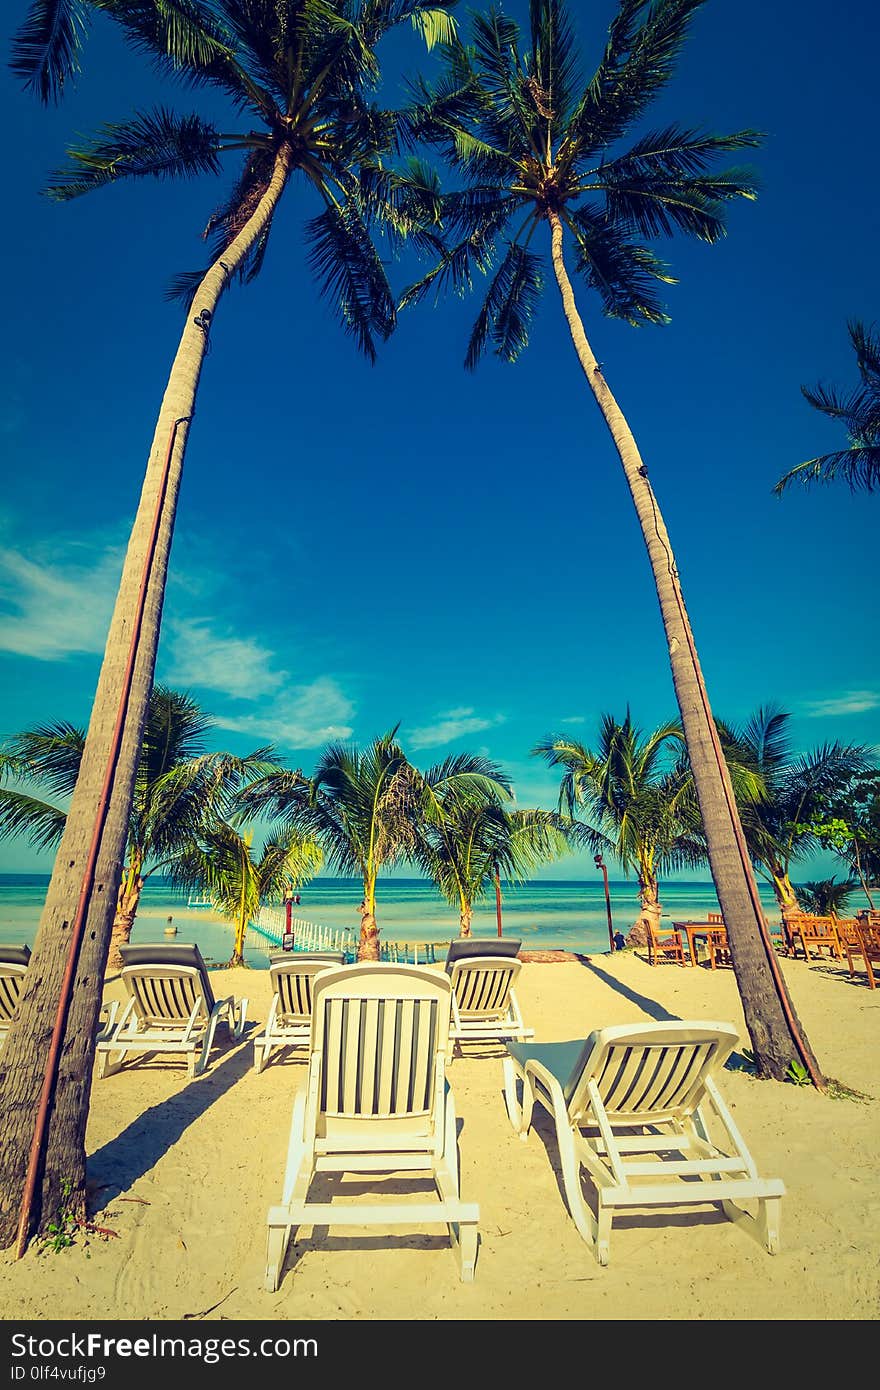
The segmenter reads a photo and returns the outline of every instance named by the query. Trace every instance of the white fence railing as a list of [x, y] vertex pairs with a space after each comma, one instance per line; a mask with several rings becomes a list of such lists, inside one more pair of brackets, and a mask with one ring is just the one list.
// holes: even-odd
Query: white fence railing
[[[298, 918], [291, 918], [291, 928], [294, 938], [294, 949], [302, 951], [323, 950], [343, 951], [347, 959], [356, 960], [358, 935], [350, 929], [330, 928]], [[380, 941], [380, 960], [398, 963], [431, 964], [436, 963], [438, 949], [440, 961], [445, 959], [448, 943], [392, 941]], [[267, 952], [281, 948], [286, 928], [286, 914], [284, 909], [263, 906], [252, 925], [254, 932], [251, 942]]]

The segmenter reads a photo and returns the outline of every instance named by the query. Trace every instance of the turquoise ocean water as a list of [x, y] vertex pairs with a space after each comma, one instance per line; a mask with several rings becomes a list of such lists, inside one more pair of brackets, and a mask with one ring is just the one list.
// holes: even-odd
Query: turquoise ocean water
[[[524, 949], [563, 949], [589, 954], [608, 950], [608, 925], [602, 881], [540, 881], [502, 888], [502, 934], [522, 939]], [[196, 941], [207, 961], [222, 964], [231, 952], [232, 928], [210, 908], [187, 906], [187, 897], [161, 881], [149, 879], [145, 888], [131, 938], [135, 943], [161, 940]], [[382, 941], [441, 944], [458, 935], [458, 916], [430, 884], [418, 879], [392, 878], [378, 882], [376, 915]], [[358, 880], [318, 877], [300, 890], [301, 903], [292, 909], [296, 918], [331, 929], [358, 931], [361, 886]], [[48, 883], [48, 875], [4, 874], [0, 876], [0, 943], [33, 943]], [[719, 906], [712, 882], [671, 882], [660, 890], [665, 918], [702, 920]], [[638, 914], [638, 900], [634, 881], [609, 881], [613, 927], [626, 934]], [[471, 928], [475, 936], [497, 935], [494, 895], [476, 907]], [[245, 943], [245, 961], [254, 968], [267, 968], [267, 944], [252, 928]], [[771, 892], [762, 885], [760, 894], [772, 922], [779, 916]], [[169, 915], [178, 931], [172, 939], [164, 936]]]

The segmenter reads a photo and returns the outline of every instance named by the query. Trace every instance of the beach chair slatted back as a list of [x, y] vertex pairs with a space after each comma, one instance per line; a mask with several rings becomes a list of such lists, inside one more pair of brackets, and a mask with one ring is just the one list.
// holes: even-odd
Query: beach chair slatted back
[[313, 981], [316, 974], [328, 967], [328, 963], [316, 961], [304, 962], [288, 967], [270, 967], [270, 974], [272, 983], [279, 996], [279, 1015], [286, 1023], [310, 1021], [312, 1012]]
[[189, 968], [168, 966], [160, 975], [135, 967], [124, 972], [127, 985], [135, 1002], [135, 1012], [146, 1027], [178, 1026], [196, 1010], [196, 1017], [208, 1017], [210, 1009], [205, 998], [200, 977], [197, 971]]
[[26, 946], [0, 945], [0, 1042], [4, 1038], [12, 1021], [19, 1002], [24, 977], [30, 958], [30, 949]]
[[460, 1013], [483, 1017], [503, 1016], [509, 1005], [510, 992], [521, 969], [521, 962], [517, 960], [491, 959], [478, 960], [460, 962], [454, 972], [453, 984]]
[[[324, 1044], [321, 1080], [321, 1110], [329, 1116], [353, 1118], [366, 1117], [388, 1118], [429, 1114], [432, 1108], [440, 1024], [440, 1011], [438, 999], [339, 999], [325, 999], [323, 1029]], [[441, 1043], [445, 1049], [445, 1031]]]
[[19, 999], [26, 967], [7, 963], [0, 963], [0, 1029], [12, 1021]]
[[694, 1097], [718, 1051], [716, 1039], [672, 1045], [626, 1044], [609, 1046], [595, 1077], [595, 1084], [606, 1112], [622, 1120], [625, 1116], [659, 1120], [694, 1109]]

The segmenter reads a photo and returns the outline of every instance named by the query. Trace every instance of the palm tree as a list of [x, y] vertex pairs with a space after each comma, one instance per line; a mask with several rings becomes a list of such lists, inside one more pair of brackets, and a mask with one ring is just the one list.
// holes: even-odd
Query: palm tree
[[794, 1012], [767, 928], [741, 828], [731, 778], [720, 747], [669, 536], [637, 443], [588, 340], [569, 276], [565, 243], [573, 246], [575, 268], [598, 295], [605, 313], [637, 325], [667, 321], [656, 290], [672, 278], [646, 242], [678, 231], [712, 244], [724, 234], [726, 204], [756, 195], [756, 181], [747, 169], [715, 167], [719, 158], [759, 144], [762, 137], [748, 129], [725, 135], [702, 134], [673, 125], [641, 135], [618, 154], [617, 148], [669, 80], [700, 0], [620, 0], [601, 59], [588, 82], [580, 80], [572, 30], [562, 0], [529, 0], [530, 28], [524, 43], [517, 25], [496, 9], [473, 19], [473, 46], [446, 45], [447, 67], [439, 83], [416, 82], [410, 130], [441, 153], [463, 187], [436, 198], [447, 234], [454, 242], [426, 275], [403, 295], [402, 304], [413, 303], [448, 284], [461, 293], [471, 287], [473, 269], [493, 274], [467, 348], [465, 364], [473, 368], [490, 342], [499, 357], [514, 362], [528, 343], [530, 321], [546, 279], [538, 238], [544, 230], [566, 323], [587, 385], [603, 417], [623, 469], [652, 569], [713, 877], [729, 933], [733, 963], [759, 1075], [783, 1080], [793, 1057], [807, 1067], [812, 1083], [823, 1089], [824, 1079]]
[[539, 809], [508, 810], [496, 799], [470, 804], [431, 796], [432, 813], [426, 820], [419, 842], [417, 861], [425, 874], [434, 881], [447, 902], [459, 909], [460, 937], [470, 937], [474, 904], [486, 896], [490, 886], [499, 887], [502, 874], [509, 882], [521, 882], [543, 864], [560, 857], [571, 848], [565, 820], [554, 813]]
[[[107, 969], [121, 968], [120, 946], [128, 942], [146, 881], [156, 873], [171, 873], [177, 858], [210, 819], [228, 807], [235, 792], [251, 778], [279, 772], [272, 748], [261, 748], [241, 758], [225, 752], [205, 753], [204, 739], [214, 722], [189, 695], [158, 684], [152, 690], [136, 774], [125, 861], [118, 890]], [[74, 791], [85, 741], [84, 731], [64, 721], [17, 734], [6, 743], [7, 768], [20, 782], [43, 787], [48, 794], [65, 798]], [[29, 792], [6, 786], [0, 789], [0, 839], [22, 834], [34, 848], [45, 849], [58, 845], [66, 820], [66, 810]]]
[[191, 844], [174, 862], [172, 876], [182, 887], [203, 891], [218, 911], [235, 926], [235, 936], [229, 966], [242, 966], [246, 929], [263, 904], [281, 900], [290, 887], [300, 887], [320, 869], [323, 857], [319, 847], [311, 838], [300, 836], [292, 827], [266, 841], [258, 860], [254, 857], [252, 829], [242, 833], [229, 822], [217, 820], [206, 828], [199, 842]]
[[824, 812], [829, 800], [850, 784], [855, 775], [867, 769], [869, 761], [866, 749], [837, 742], [823, 745], [800, 756], [793, 752], [789, 730], [790, 714], [770, 705], [759, 708], [743, 727], [718, 725], [730, 760], [750, 766], [763, 783], [764, 795], [740, 807], [744, 834], [757, 873], [771, 885], [778, 904], [787, 938], [789, 917], [802, 911], [791, 877], [792, 867], [822, 847], [814, 817]]
[[801, 908], [806, 912], [822, 916], [837, 916], [846, 911], [848, 900], [858, 885], [855, 880], [837, 881], [833, 875], [829, 879], [808, 881], [795, 887], [795, 891]]
[[[372, 233], [381, 223], [393, 238], [416, 231], [420, 180], [386, 168], [396, 140], [394, 115], [369, 101], [381, 78], [375, 47], [398, 24], [411, 21], [429, 43], [452, 36], [447, 0], [297, 0], [267, 5], [261, 0], [94, 0], [120, 26], [128, 44], [150, 56], [163, 74], [226, 97], [234, 114], [225, 132], [198, 114], [178, 115], [164, 108], [140, 112], [71, 150], [71, 166], [52, 177], [49, 193], [64, 200], [127, 178], [187, 176], [219, 172], [226, 152], [240, 159], [237, 182], [210, 220], [211, 263], [205, 271], [180, 277], [174, 288], [188, 300], [182, 332], [161, 404], [111, 622], [76, 785], [55, 863], [15, 1023], [4, 1047], [0, 1102], [6, 1128], [0, 1164], [0, 1247], [14, 1239], [21, 1255], [34, 1225], [40, 1229], [59, 1208], [64, 1183], [70, 1211], [85, 1218], [85, 1135], [96, 1026], [140, 748], [154, 671], [164, 591], [185, 451], [201, 372], [220, 299], [233, 280], [251, 280], [263, 264], [276, 207], [289, 186], [312, 190], [318, 211], [304, 226], [314, 275], [347, 331], [370, 360], [395, 325], [395, 305]], [[33, 0], [15, 55], [19, 74], [50, 95], [41, 73], [68, 73], [76, 67], [78, 22], [86, 11], [80, 0]]]
[[842, 477], [853, 492], [862, 489], [870, 493], [880, 487], [880, 335], [875, 328], [868, 329], [860, 320], [853, 320], [847, 325], [860, 377], [860, 384], [845, 396], [821, 385], [810, 388], [802, 386], [802, 393], [811, 406], [843, 426], [849, 442], [847, 447], [808, 460], [798, 465], [783, 476], [772, 490], [779, 496], [793, 481], [805, 485], [832, 482]]
[[363, 748], [334, 741], [324, 747], [305, 792], [301, 782], [281, 776], [254, 782], [242, 803], [248, 813], [258, 809], [311, 836], [322, 846], [326, 861], [344, 876], [357, 876], [362, 883], [358, 960], [379, 959], [379, 931], [376, 921], [376, 889], [379, 872], [418, 855], [422, 822], [439, 803], [469, 805], [475, 800], [499, 799], [510, 791], [509, 783], [489, 761], [469, 754], [455, 755], [423, 775], [410, 761], [397, 739], [398, 725]]
[[677, 755], [683, 746], [681, 725], [670, 721], [645, 735], [633, 724], [629, 709], [621, 723], [606, 713], [601, 719], [598, 742], [595, 750], [565, 736], [550, 736], [539, 742], [532, 751], [563, 771], [559, 794], [559, 810], [574, 819], [580, 812], [587, 820], [579, 822], [582, 839], [592, 850], [615, 857], [626, 875], [636, 874], [641, 912], [628, 937], [630, 944], [646, 942], [648, 922], [659, 931], [662, 909], [659, 893], [659, 874], [702, 863], [705, 857], [687, 762]]

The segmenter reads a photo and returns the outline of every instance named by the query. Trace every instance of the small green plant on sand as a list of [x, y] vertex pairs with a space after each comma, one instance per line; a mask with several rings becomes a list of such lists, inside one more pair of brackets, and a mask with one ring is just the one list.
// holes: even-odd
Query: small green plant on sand
[[798, 1086], [812, 1085], [812, 1079], [808, 1070], [802, 1063], [796, 1060], [792, 1060], [789, 1065], [786, 1071], [786, 1079]]
[[79, 1224], [68, 1205], [73, 1186], [71, 1179], [64, 1179], [61, 1183], [61, 1197], [56, 1220], [48, 1224], [46, 1234], [41, 1246], [41, 1251], [50, 1250], [55, 1253], [74, 1245]]

